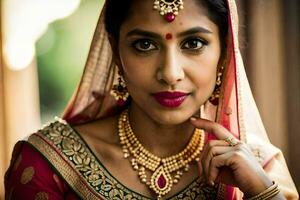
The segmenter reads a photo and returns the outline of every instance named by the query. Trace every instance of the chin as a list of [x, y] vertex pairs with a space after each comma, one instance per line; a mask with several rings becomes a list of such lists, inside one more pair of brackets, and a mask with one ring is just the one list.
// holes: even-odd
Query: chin
[[152, 114], [148, 113], [153, 116], [150, 117], [159, 124], [164, 125], [177, 125], [185, 122], [189, 120], [190, 118], [194, 113], [193, 111], [185, 111], [181, 109], [163, 110], [162, 108], [161, 110], [154, 111]]

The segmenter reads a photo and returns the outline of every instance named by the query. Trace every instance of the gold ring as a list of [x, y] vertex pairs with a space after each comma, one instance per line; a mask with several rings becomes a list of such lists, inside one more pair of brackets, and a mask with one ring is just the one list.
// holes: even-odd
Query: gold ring
[[229, 144], [229, 146], [235, 146], [239, 143], [238, 142], [234, 137], [230, 136], [227, 137], [223, 140]]

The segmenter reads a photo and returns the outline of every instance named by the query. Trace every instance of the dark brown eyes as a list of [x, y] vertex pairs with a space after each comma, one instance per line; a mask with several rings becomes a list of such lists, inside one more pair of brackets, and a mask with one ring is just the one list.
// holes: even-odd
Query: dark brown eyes
[[202, 49], [205, 44], [204, 41], [200, 40], [201, 39], [197, 39], [193, 38], [195, 39], [190, 39], [184, 42], [182, 46], [183, 49], [198, 50]]
[[145, 39], [141, 39], [139, 40], [138, 40], [133, 43], [133, 47], [137, 50], [143, 52], [151, 51], [157, 49], [158, 49], [152, 40]]
[[[147, 39], [140, 39], [135, 41], [134, 41], [132, 45], [134, 49], [138, 51], [139, 52], [143, 52], [145, 53], [160, 49], [159, 48], [158, 45], [153, 40]], [[189, 38], [183, 41], [180, 46], [181, 49], [195, 51], [201, 50], [206, 44], [207, 46], [207, 42], [200, 38], [196, 37], [192, 38]]]

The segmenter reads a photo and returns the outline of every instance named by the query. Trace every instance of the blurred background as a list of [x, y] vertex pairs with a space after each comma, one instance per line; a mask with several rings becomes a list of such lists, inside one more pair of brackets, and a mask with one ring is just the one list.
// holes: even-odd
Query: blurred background
[[[104, 0], [0, 0], [0, 33], [0, 77], [0, 177], [3, 177], [11, 156], [12, 147], [15, 143], [40, 127], [44, 123], [53, 120], [54, 116], [60, 116], [79, 80], [85, 63], [93, 33]], [[267, 131], [273, 144], [281, 148], [286, 158], [290, 171], [299, 191], [300, 188], [300, 118], [300, 5], [298, 0], [238, 0], [240, 22], [241, 48], [250, 84]], [[3, 181], [0, 181], [0, 199], [4, 198]]]

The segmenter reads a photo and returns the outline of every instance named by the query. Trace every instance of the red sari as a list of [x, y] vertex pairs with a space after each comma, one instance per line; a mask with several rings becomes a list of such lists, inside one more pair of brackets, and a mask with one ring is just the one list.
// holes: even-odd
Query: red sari
[[11, 165], [5, 177], [5, 191], [6, 189], [5, 199], [30, 199], [47, 200], [45, 199], [54, 200], [61, 200], [65, 199], [70, 200], [75, 200], [79, 199], [77, 196], [51, 167], [41, 154], [37, 151], [29, 143], [22, 141], [16, 144], [14, 149], [14, 153], [12, 158]]
[[[71, 200], [80, 199], [126, 199], [149, 200], [150, 198], [133, 191], [125, 186], [112, 176], [106, 168], [101, 163], [80, 135], [68, 124], [63, 119], [52, 123], [31, 136], [25, 141], [18, 142], [15, 146], [10, 166], [5, 176], [5, 181], [6, 199], [25, 199], [54, 200], [67, 199]], [[225, 191], [222, 183], [213, 187], [206, 184], [202, 178], [198, 177], [183, 190], [168, 199], [172, 200], [179, 199], [224, 199]]]

